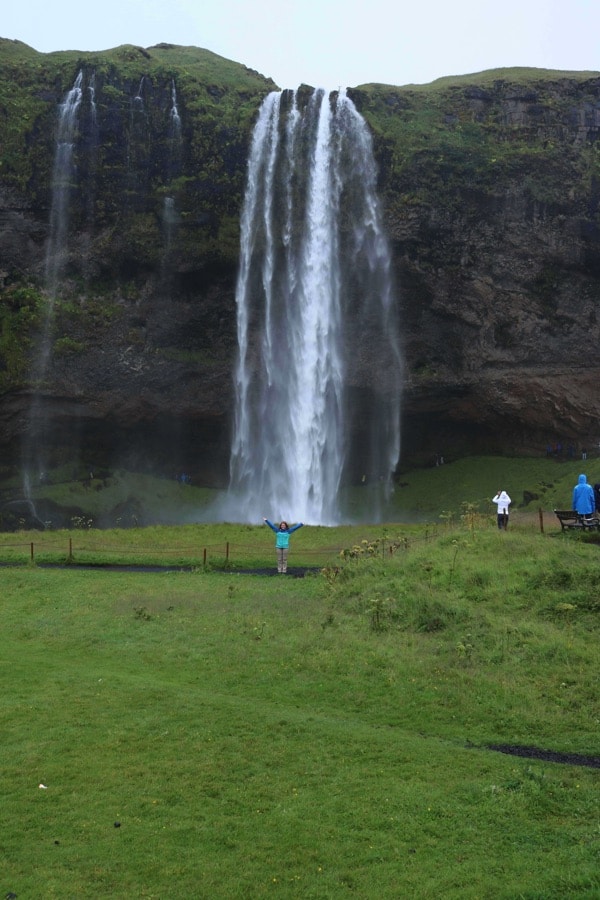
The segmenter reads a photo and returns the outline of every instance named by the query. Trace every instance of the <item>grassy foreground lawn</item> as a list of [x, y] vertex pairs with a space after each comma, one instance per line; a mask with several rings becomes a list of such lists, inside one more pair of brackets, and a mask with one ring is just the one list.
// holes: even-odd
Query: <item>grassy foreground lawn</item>
[[[504, 534], [474, 517], [465, 528], [443, 529], [430, 540], [417, 540], [392, 555], [370, 555], [359, 528], [344, 535], [362, 549], [354, 558], [302, 579], [211, 572], [131, 573], [24, 567], [0, 569], [2, 800], [0, 807], [0, 896], [47, 898], [339, 898], [598, 898], [600, 894], [600, 795], [597, 769], [508, 756], [486, 748], [493, 743], [520, 744], [579, 754], [599, 754], [598, 644], [600, 600], [599, 547], [575, 538], [516, 527]], [[178, 530], [162, 530], [160, 540], [183, 541]], [[342, 535], [321, 535], [316, 543], [335, 545]], [[301, 531], [291, 554], [297, 564]]]

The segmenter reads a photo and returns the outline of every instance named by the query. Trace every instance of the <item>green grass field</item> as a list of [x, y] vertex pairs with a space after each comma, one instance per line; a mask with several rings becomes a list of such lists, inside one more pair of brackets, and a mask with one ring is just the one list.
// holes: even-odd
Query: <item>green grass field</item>
[[[200, 567], [184, 572], [122, 572], [16, 565], [0, 569], [2, 779], [0, 895], [22, 897], [201, 898], [599, 898], [600, 836], [598, 769], [495, 753], [490, 744], [522, 745], [589, 756], [599, 754], [598, 635], [600, 592], [599, 546], [553, 528], [542, 534], [525, 519], [498, 533], [492, 518], [471, 513], [454, 525], [300, 530], [292, 540], [291, 565], [310, 564], [312, 552], [326, 553], [323, 570], [302, 578], [251, 575]], [[82, 534], [86, 540], [122, 541], [136, 563], [153, 560], [156, 549], [176, 547], [182, 560], [190, 546], [209, 542], [210, 525]], [[222, 525], [212, 529], [215, 545], [228, 535], [243, 567], [274, 560], [268, 529]], [[8, 544], [31, 535], [2, 535], [1, 559], [10, 557]], [[355, 548], [344, 560], [338, 547]]]

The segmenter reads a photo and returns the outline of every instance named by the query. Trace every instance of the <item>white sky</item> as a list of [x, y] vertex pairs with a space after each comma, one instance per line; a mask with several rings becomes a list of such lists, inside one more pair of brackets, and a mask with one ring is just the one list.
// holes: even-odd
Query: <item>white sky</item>
[[203, 47], [273, 78], [280, 88], [296, 87], [301, 83], [330, 88], [376, 82], [398, 85], [425, 83], [442, 76], [465, 74], [498, 67], [523, 66], [568, 70], [600, 70], [600, 0], [408, 0], [241, 0], [103, 0], [95, 5], [73, 0], [12, 0], [1, 5], [0, 36], [23, 41], [43, 53], [58, 50], [104, 50], [128, 43], [146, 47], [162, 42]]

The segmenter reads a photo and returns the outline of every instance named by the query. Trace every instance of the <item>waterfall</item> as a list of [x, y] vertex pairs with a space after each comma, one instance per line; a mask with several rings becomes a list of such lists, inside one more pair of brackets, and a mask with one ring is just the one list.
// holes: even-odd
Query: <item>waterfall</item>
[[80, 169], [80, 183], [85, 210], [86, 227], [79, 236], [81, 251], [80, 257], [85, 280], [89, 282], [91, 275], [89, 266], [91, 243], [91, 236], [94, 230], [96, 198], [99, 163], [99, 140], [100, 136], [96, 98], [96, 74], [93, 70], [89, 76], [87, 93], [89, 105], [89, 113], [87, 119], [80, 123], [81, 143], [85, 156]]
[[151, 82], [144, 74], [139, 82], [136, 94], [130, 97], [129, 108], [129, 126], [127, 131], [126, 144], [126, 205], [129, 211], [144, 210], [149, 187], [148, 154], [153, 141], [150, 112], [145, 99], [151, 88]]
[[[177, 103], [177, 96], [175, 83], [172, 79], [171, 86], [171, 106], [169, 112], [168, 135], [168, 148], [166, 164], [165, 181], [168, 188], [172, 188], [172, 181], [181, 175], [182, 139], [182, 125]], [[162, 217], [164, 238], [163, 271], [163, 278], [165, 277], [173, 244], [173, 239], [179, 220], [179, 216], [175, 197], [171, 195], [164, 195]]]
[[271, 93], [264, 101], [253, 133], [241, 227], [240, 260], [236, 293], [238, 353], [235, 381], [236, 398], [230, 466], [228, 516], [250, 522], [264, 515], [317, 524], [335, 524], [343, 518], [339, 491], [345, 482], [365, 480], [378, 486], [372, 497], [385, 498], [398, 459], [401, 367], [390, 256], [376, 190], [376, 174], [369, 130], [345, 92], [330, 95], [318, 89], [300, 112], [297, 92]]
[[90, 103], [90, 112], [92, 128], [95, 130], [97, 129], [97, 109], [95, 95], [95, 72], [93, 72], [90, 79], [90, 83], [88, 87]]
[[43, 384], [50, 360], [51, 355], [55, 305], [60, 278], [67, 260], [68, 240], [69, 208], [75, 173], [74, 148], [78, 127], [78, 113], [83, 95], [82, 87], [83, 75], [81, 70], [59, 107], [52, 181], [52, 197], [49, 224], [49, 233], [45, 264], [45, 282], [47, 302], [34, 365], [32, 370], [33, 394], [28, 419], [28, 426], [22, 447], [23, 467], [23, 489], [25, 497], [31, 504], [32, 515], [36, 515], [32, 499], [33, 484], [42, 479], [48, 455], [49, 433], [52, 427], [42, 399]]
[[77, 114], [82, 98], [82, 86], [83, 74], [81, 70], [59, 109], [57, 135], [52, 184], [52, 200], [50, 218], [50, 231], [46, 259], [46, 285], [52, 305], [55, 298], [58, 281], [66, 258], [69, 203], [74, 173], [74, 163], [73, 159], [74, 143], [77, 126]]
[[171, 107], [170, 111], [171, 133], [172, 140], [179, 140], [181, 136], [181, 119], [178, 110], [176, 88], [174, 80], [173, 79], [171, 86]]
[[141, 78], [136, 95], [133, 99], [133, 107], [140, 109], [144, 111], [143, 89], [146, 77], [144, 74]]
[[174, 232], [178, 224], [179, 220], [174, 197], [169, 196], [165, 196], [163, 200], [162, 220], [164, 239], [164, 244], [162, 264], [162, 277], [165, 278], [165, 271], [168, 263], [172, 248]]

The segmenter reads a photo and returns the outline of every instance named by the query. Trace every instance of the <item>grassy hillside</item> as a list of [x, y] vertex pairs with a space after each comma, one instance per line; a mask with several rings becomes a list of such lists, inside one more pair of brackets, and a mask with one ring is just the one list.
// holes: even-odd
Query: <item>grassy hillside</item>
[[447, 511], [456, 516], [465, 502], [480, 512], [493, 512], [494, 508], [490, 501], [499, 488], [507, 490], [513, 502], [512, 512], [518, 516], [536, 513], [539, 508], [548, 511], [558, 508], [571, 508], [572, 490], [580, 473], [586, 473], [591, 484], [600, 482], [600, 457], [590, 458], [584, 461], [576, 459], [559, 461], [547, 458], [467, 457], [443, 466], [408, 471], [401, 475], [394, 499], [394, 508], [400, 517], [402, 512], [422, 512], [434, 518]]
[[[591, 454], [587, 461], [540, 458], [472, 457], [457, 460], [438, 467], [401, 470], [391, 500], [384, 512], [383, 519], [391, 523], [429, 522], [438, 523], [451, 519], [457, 520], [466, 506], [493, 517], [495, 509], [490, 500], [499, 488], [506, 489], [511, 497], [513, 519], [525, 521], [537, 516], [540, 507], [547, 513], [547, 521], [555, 525], [552, 509], [570, 508], [572, 491], [580, 472], [586, 473], [591, 484], [600, 483], [600, 457]], [[72, 522], [86, 522], [84, 527], [114, 525], [123, 527], [159, 523], [184, 523], [205, 521], [220, 517], [210, 511], [220, 492], [145, 474], [120, 471], [89, 481], [86, 477], [75, 482], [58, 470], [50, 474], [50, 483], [34, 488], [35, 503], [46, 501], [71, 511]], [[347, 488], [342, 495], [342, 503], [349, 521], [369, 521], [381, 500], [379, 484]], [[16, 496], [21, 486], [16, 478], [11, 484]], [[257, 510], [257, 523], [265, 511]]]
[[[529, 67], [503, 67], [459, 75], [444, 76], [427, 83], [395, 86], [398, 90], [403, 91], [430, 93], [455, 87], [463, 88], [471, 86], [492, 87], [499, 81], [520, 86], [534, 86], [551, 81], [566, 79], [582, 82], [598, 76], [599, 71], [577, 71], [557, 70]], [[357, 87], [372, 89], [388, 89], [394, 86], [377, 83], [368, 83]]]

